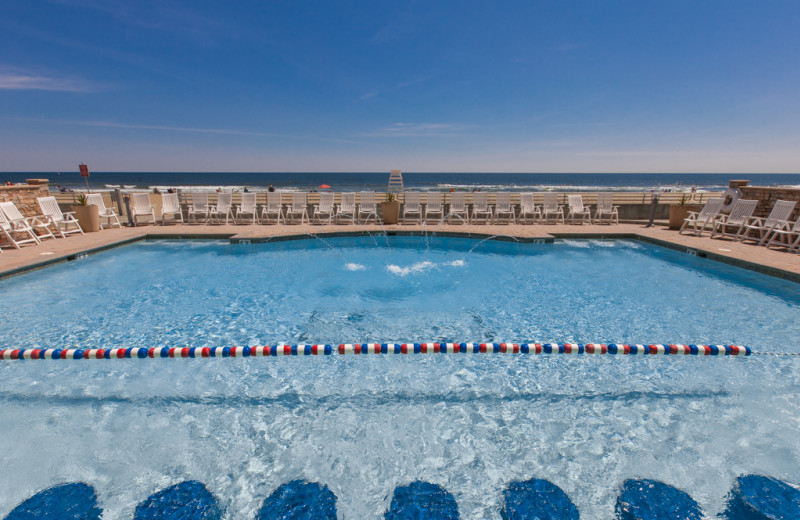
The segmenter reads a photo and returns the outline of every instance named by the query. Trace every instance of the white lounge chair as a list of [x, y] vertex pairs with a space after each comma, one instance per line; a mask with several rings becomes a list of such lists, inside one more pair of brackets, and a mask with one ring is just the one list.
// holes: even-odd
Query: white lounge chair
[[340, 203], [336, 207], [335, 221], [340, 222], [344, 219], [349, 219], [353, 225], [356, 221], [356, 200], [355, 193], [350, 192], [348, 193], [341, 193]]
[[772, 231], [779, 228], [786, 227], [790, 217], [796, 205], [796, 201], [791, 201], [777, 200], [774, 205], [769, 215], [766, 219], [759, 217], [753, 217], [743, 226], [737, 238], [743, 242], [751, 240], [759, 243], [759, 245], [764, 245]]
[[607, 217], [609, 224], [614, 223], [619, 224], [619, 213], [618, 215], [619, 206], [613, 206], [613, 193], [600, 193], [598, 196], [598, 200], [594, 218], [594, 223], [602, 223], [603, 217]]
[[330, 192], [322, 192], [320, 196], [319, 204], [313, 206], [312, 219], [319, 224], [330, 224], [334, 215], [334, 194]]
[[568, 212], [567, 216], [570, 220], [571, 224], [575, 224], [575, 220], [576, 216], [579, 217], [581, 224], [585, 222], [591, 223], [591, 214], [589, 206], [584, 206], [581, 195], [574, 194], [576, 195], [568, 195]]
[[550, 217], [550, 216], [554, 216], [556, 224], [560, 220], [563, 225], [564, 223], [564, 215], [563, 206], [558, 204], [558, 194], [548, 192], [543, 194], [542, 219], [543, 222], [548, 222]]
[[61, 236], [65, 238], [67, 234], [76, 233], [85, 234], [77, 220], [74, 216], [74, 212], [66, 212], [62, 213], [54, 196], [36, 198], [45, 218], [49, 219], [50, 223], [54, 225]]
[[234, 220], [232, 200], [232, 193], [228, 192], [221, 192], [217, 194], [217, 201], [215, 205], [209, 205], [208, 220], [207, 221], [220, 224], [224, 215], [224, 224], [227, 225], [229, 220], [233, 221]]
[[291, 203], [287, 208], [285, 214], [285, 221], [287, 224], [291, 216], [293, 221], [299, 216], [301, 225], [308, 220], [306, 192], [293, 192], [291, 195]]
[[800, 244], [800, 217], [792, 224], [787, 223], [772, 229], [768, 240], [766, 244], [766, 248], [777, 247], [783, 247], [792, 253], [792, 251], [797, 252]]
[[495, 222], [498, 223], [503, 220], [507, 223], [515, 223], [516, 220], [515, 215], [515, 211], [511, 203], [511, 194], [507, 192], [499, 192], [496, 194], [495, 207]]
[[210, 211], [210, 208], [208, 200], [208, 193], [204, 192], [192, 192], [192, 203], [188, 210], [188, 223], [197, 223], [198, 216], [202, 216], [203, 220], [207, 222]]
[[252, 224], [256, 224], [258, 221], [258, 217], [256, 199], [256, 193], [250, 192], [242, 193], [241, 202], [237, 207], [236, 211], [235, 220], [239, 223], [243, 223], [243, 217], [249, 214], [252, 218]]
[[412, 220], [421, 222], [422, 218], [421, 195], [419, 192], [404, 192], [403, 213], [402, 220], [404, 224]]
[[[88, 204], [97, 206], [99, 211], [99, 217], [107, 220], [105, 227], [113, 227], [112, 220], [113, 219], [117, 227], [121, 227], [121, 224], [115, 211], [113, 208], [109, 208], [105, 206], [103, 195], [99, 193], [90, 193], [86, 195]], [[104, 230], [104, 226], [101, 220], [100, 224], [100, 228]]]
[[528, 192], [520, 194], [520, 213], [518, 219], [519, 223], [527, 223], [528, 218], [536, 219], [536, 217], [541, 224], [542, 218], [542, 214], [541, 207], [536, 205], [533, 193]]
[[700, 237], [709, 225], [711, 230], [714, 228], [714, 224], [719, 215], [724, 202], [724, 198], [710, 198], [699, 212], [690, 211], [688, 217], [684, 219], [684, 222], [678, 233], [681, 234], [686, 230], [691, 231]]
[[472, 195], [472, 210], [470, 218], [470, 221], [474, 223], [480, 221], [487, 223], [490, 223], [493, 219], [493, 214], [492, 207], [488, 204], [487, 195], [485, 192], [474, 192]]
[[466, 195], [462, 192], [455, 192], [450, 193], [449, 206], [449, 210], [445, 220], [450, 224], [453, 217], [458, 218], [463, 223], [469, 225], [469, 216], [466, 201]]
[[276, 224], [280, 224], [282, 219], [285, 223], [285, 218], [283, 209], [281, 192], [267, 192], [267, 204], [262, 207], [262, 212], [261, 219], [264, 224], [270, 224], [270, 216], [274, 216]]
[[444, 213], [441, 193], [435, 192], [430, 192], [425, 194], [425, 206], [423, 215], [423, 219], [426, 223], [431, 216], [432, 215], [438, 217], [436, 222], [442, 221], [444, 217]]
[[24, 228], [26, 224], [32, 229], [36, 237], [39, 242], [47, 238], [56, 238], [50, 228], [50, 218], [43, 216], [24, 217], [12, 201], [0, 203], [0, 211], [3, 212], [13, 228], [19, 227]]
[[736, 239], [741, 231], [743, 226], [748, 223], [758, 202], [757, 200], [752, 200], [740, 199], [735, 202], [728, 215], [721, 215], [714, 223], [710, 238], [725, 237], [730, 237]]
[[[23, 244], [30, 243], [39, 244], [40, 240], [34, 232], [30, 222], [25, 218], [13, 218], [8, 215], [6, 208], [10, 205], [16, 210], [12, 202], [4, 202], [0, 204], [0, 230], [5, 237], [15, 248], [20, 249]], [[23, 234], [23, 238], [19, 237]]]
[[131, 216], [134, 226], [139, 225], [139, 218], [149, 216], [152, 218], [152, 223], [155, 224], [156, 222], [155, 212], [152, 206], [149, 193], [132, 193], [132, 199]]
[[[366, 224], [369, 222], [370, 218], [374, 217], [376, 223], [381, 222], [377, 213], [377, 207], [374, 192], [361, 192], [359, 195], [359, 202], [357, 219], [359, 223]], [[362, 216], [366, 215], [366, 216], [362, 221]]]
[[165, 225], [167, 220], [167, 215], [175, 215], [178, 217], [169, 220], [180, 220], [181, 224], [185, 223], [182, 216], [182, 209], [181, 209], [177, 193], [161, 193], [162, 205], [161, 209], [162, 215], [162, 225]]

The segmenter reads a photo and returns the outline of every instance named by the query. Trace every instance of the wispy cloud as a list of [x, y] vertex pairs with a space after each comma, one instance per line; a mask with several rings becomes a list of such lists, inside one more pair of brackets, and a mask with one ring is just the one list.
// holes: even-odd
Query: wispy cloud
[[0, 90], [35, 90], [69, 92], [91, 92], [97, 89], [84, 80], [73, 78], [51, 76], [19, 71], [0, 70]]
[[443, 136], [453, 136], [461, 134], [465, 128], [463, 125], [452, 124], [448, 123], [404, 123], [400, 122], [364, 135], [370, 137], [420, 137]]
[[378, 89], [367, 92], [356, 98], [359, 102], [368, 100], [382, 95], [383, 94], [404, 89], [418, 84], [426, 82], [436, 77], [436, 74], [428, 74], [404, 81], [382, 89]]

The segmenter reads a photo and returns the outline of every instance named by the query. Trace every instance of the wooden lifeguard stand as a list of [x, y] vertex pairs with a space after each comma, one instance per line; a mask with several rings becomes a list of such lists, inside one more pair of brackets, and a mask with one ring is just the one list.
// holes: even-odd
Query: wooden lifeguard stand
[[401, 170], [391, 170], [387, 191], [391, 193], [398, 193], [404, 191], [404, 186], [402, 174]]

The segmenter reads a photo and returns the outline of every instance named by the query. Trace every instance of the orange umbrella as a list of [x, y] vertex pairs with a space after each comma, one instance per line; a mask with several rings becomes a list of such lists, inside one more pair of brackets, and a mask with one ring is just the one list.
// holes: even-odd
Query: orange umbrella
[[318, 187], [321, 189], [330, 189], [330, 186], [326, 184], [322, 184]]

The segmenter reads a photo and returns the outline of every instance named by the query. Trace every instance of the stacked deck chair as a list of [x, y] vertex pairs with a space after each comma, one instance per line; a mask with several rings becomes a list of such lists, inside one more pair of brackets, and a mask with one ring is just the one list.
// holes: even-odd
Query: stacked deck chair
[[355, 193], [349, 192], [341, 194], [340, 203], [336, 207], [335, 221], [339, 223], [343, 220], [349, 219], [352, 225], [356, 223], [356, 202]]
[[79, 233], [83, 235], [84, 233], [73, 212], [68, 212], [62, 213], [54, 196], [36, 198], [45, 218], [49, 219], [49, 223], [53, 225], [61, 236], [63, 238], [72, 233]]
[[425, 194], [425, 205], [423, 219], [426, 223], [432, 216], [435, 216], [437, 222], [444, 220], [444, 213], [442, 201], [442, 195], [437, 192]]
[[796, 204], [796, 201], [791, 201], [777, 200], [772, 210], [766, 219], [758, 217], [751, 218], [748, 223], [743, 226], [737, 238], [742, 242], [751, 241], [757, 242], [761, 245], [764, 245], [773, 230], [786, 227]]
[[[377, 207], [374, 192], [361, 192], [359, 195], [358, 218], [359, 223], [365, 224], [369, 223], [370, 218], [374, 218], [376, 223], [380, 222], [377, 212]], [[361, 218], [365, 216], [363, 220]]]
[[609, 224], [614, 223], [619, 224], [619, 213], [618, 215], [619, 206], [613, 206], [613, 193], [600, 193], [598, 196], [598, 200], [594, 218], [594, 223], [598, 224], [602, 222], [604, 216], [608, 218]]
[[563, 206], [558, 204], [558, 194], [549, 192], [543, 194], [542, 221], [548, 222], [551, 215], [555, 218], [556, 224], [560, 218], [561, 224], [564, 224], [564, 215]]
[[[112, 227], [115, 225], [120, 228], [122, 226], [114, 209], [106, 207], [102, 194], [98, 193], [90, 193], [86, 195], [88, 204], [97, 206], [99, 211], [99, 218], [101, 219], [106, 218], [106, 223], [104, 228], [102, 221], [100, 221], [100, 229], [104, 229], [105, 227]], [[111, 223], [113, 218], [114, 224]]]
[[738, 199], [734, 204], [729, 215], [721, 215], [714, 223], [710, 238], [723, 237], [729, 237], [736, 239], [741, 231], [743, 226], [747, 224], [758, 202], [757, 200]]
[[800, 218], [798, 218], [792, 226], [788, 222], [784, 225], [773, 229], [766, 244], [766, 248], [777, 247], [783, 247], [792, 252], [799, 252], [800, 238]]
[[184, 222], [180, 205], [177, 193], [164, 193], [161, 195], [162, 201], [162, 225], [166, 225], [167, 215], [177, 216], [169, 220], [179, 221], [179, 219], [182, 225]]
[[450, 194], [449, 208], [449, 212], [446, 218], [447, 222], [451, 223], [452, 218], [455, 217], [465, 224], [469, 224], [469, 215], [467, 210], [465, 193], [455, 192]]
[[192, 203], [189, 208], [187, 217], [189, 223], [196, 223], [199, 216], [203, 216], [203, 220], [207, 222], [210, 211], [210, 207], [208, 201], [208, 193], [204, 192], [192, 192]]
[[403, 211], [402, 220], [404, 224], [410, 222], [413, 218], [413, 221], [422, 222], [421, 194], [418, 192], [406, 192], [404, 195]]
[[537, 219], [541, 224], [542, 218], [542, 214], [541, 207], [536, 205], [533, 193], [528, 192], [520, 194], [520, 213], [518, 219], [519, 223], [528, 223], [528, 218]]
[[585, 222], [591, 224], [591, 214], [589, 206], [584, 206], [581, 195], [568, 195], [568, 216], [572, 224], [575, 224], [575, 216], [579, 217], [579, 221], [581, 224]]
[[156, 222], [155, 212], [151, 203], [149, 193], [132, 193], [132, 199], [131, 216], [134, 226], [138, 225], [140, 217], [150, 216], [152, 220], [154, 225]]
[[492, 207], [488, 204], [487, 195], [485, 192], [473, 192], [472, 211], [469, 221], [474, 223], [481, 221], [487, 223], [491, 223], [493, 219], [493, 214]]
[[13, 206], [13, 202], [0, 203], [0, 231], [7, 241], [17, 249], [21, 248], [20, 246], [28, 243], [39, 244], [40, 240], [34, 232], [32, 227], [28, 220], [24, 218], [11, 218], [6, 211], [6, 205]]
[[267, 204], [262, 209], [262, 213], [261, 217], [263, 223], [268, 224], [270, 223], [270, 217], [274, 216], [276, 224], [280, 224], [281, 220], [285, 221], [282, 202], [282, 196], [281, 192], [267, 192]]
[[496, 224], [503, 220], [506, 223], [515, 223], [515, 211], [511, 203], [511, 194], [507, 192], [500, 192], [496, 194], [495, 215], [494, 215]]
[[693, 232], [698, 236], [701, 236], [708, 226], [709, 230], [714, 228], [714, 223], [719, 216], [722, 207], [724, 203], [724, 198], [710, 198], [700, 212], [690, 211], [682, 226], [679, 231], [681, 235], [685, 230]]
[[331, 224], [334, 214], [334, 194], [329, 192], [320, 194], [320, 199], [319, 203], [313, 207], [312, 219], [319, 224]]
[[256, 202], [256, 193], [249, 192], [245, 193], [242, 193], [241, 199], [241, 203], [237, 206], [235, 218], [235, 221], [241, 224], [244, 222], [244, 216], [250, 215], [252, 220], [251, 224], [256, 224], [258, 222], [258, 218]]

